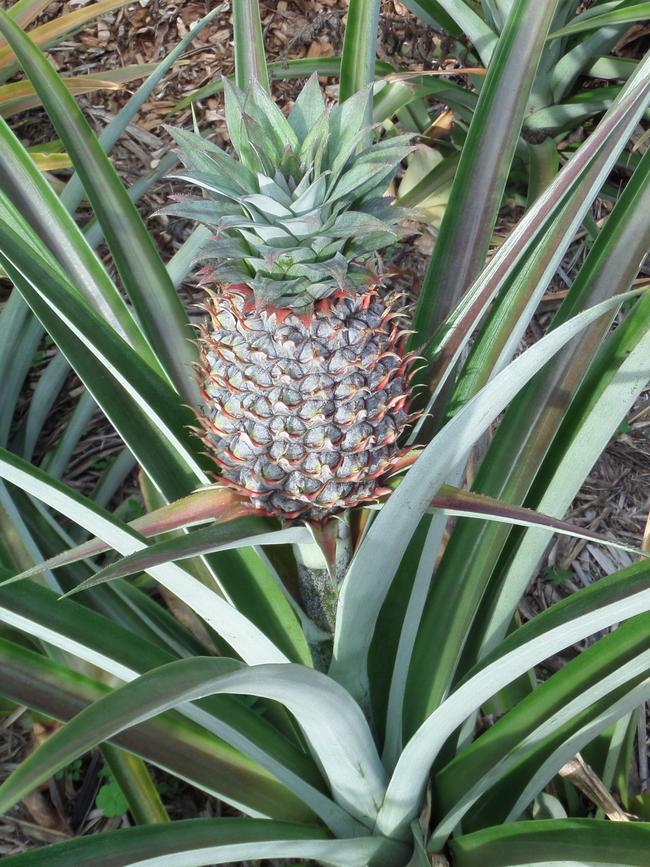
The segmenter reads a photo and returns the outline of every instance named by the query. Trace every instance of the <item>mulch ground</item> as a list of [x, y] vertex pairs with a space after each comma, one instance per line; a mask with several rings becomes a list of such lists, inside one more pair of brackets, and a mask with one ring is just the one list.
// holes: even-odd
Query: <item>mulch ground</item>
[[[568, 519], [629, 544], [640, 545], [645, 533], [650, 503], [650, 393], [645, 393], [600, 459], [573, 504]], [[61, 74], [81, 74], [160, 60], [214, 3], [141, 0], [135, 5], [107, 14], [57, 47], [50, 55]], [[225, 12], [198, 36], [190, 50], [166, 77], [111, 155], [122, 178], [128, 185], [155, 168], [171, 143], [162, 126], [178, 103], [194, 90], [233, 70], [230, 15]], [[11, 816], [0, 819], [0, 856], [70, 837], [71, 812], [76, 809], [75, 834], [118, 828], [129, 822], [125, 817], [107, 819], [93, 804], [99, 776], [81, 799], [78, 781], [65, 775], [28, 798]], [[340, 54], [347, 8], [345, 0], [261, 0], [268, 60]], [[569, 593], [632, 562], [629, 554], [562, 537], [550, 544], [546, 562], [522, 603], [521, 614], [527, 619]], [[382, 10], [378, 55], [396, 65], [413, 70], [428, 69], [433, 62], [453, 69], [463, 59], [450, 57], [448, 41], [415, 19], [398, 0], [384, 0]], [[67, 482], [83, 490], [92, 490], [105, 463], [120, 450], [120, 443], [105, 420], [97, 414], [69, 464]], [[12, 713], [0, 722], [0, 780], [7, 776], [44, 733], [42, 725], [25, 710]], [[175, 818], [214, 814], [214, 802], [156, 772], [167, 805]], [[100, 91], [80, 99], [93, 126], [100, 131], [131, 92]], [[581, 253], [574, 245], [531, 328], [531, 338], [539, 336], [567, 287], [572, 266]], [[26, 144], [38, 144], [54, 137], [44, 112], [35, 110], [13, 119], [12, 124]], [[66, 398], [57, 408], [40, 448], [46, 452], [59, 437], [79, 393], [80, 383], [71, 375]], [[166, 258], [171, 257], [190, 229], [182, 223], [156, 219], [149, 226]], [[422, 277], [433, 238], [425, 232], [411, 247], [405, 272], [414, 292]], [[211, 126], [222, 140], [225, 130], [220, 98], [214, 95], [195, 105], [199, 127]], [[162, 181], [140, 203], [141, 212], [148, 217], [167, 200], [172, 186]], [[300, 81], [275, 82], [274, 95], [283, 106], [296, 97]], [[39, 23], [83, 5], [75, 2], [53, 2]], [[641, 742], [637, 764], [647, 775], [647, 750]], [[187, 124], [192, 117], [187, 109], [170, 119], [176, 125]], [[118, 499], [138, 493], [134, 480], [128, 480]], [[516, 209], [502, 221], [499, 231], [505, 233], [517, 217]], [[335, 80], [321, 80], [328, 91], [335, 95]], [[188, 300], [196, 297], [191, 282], [186, 289]], [[54, 350], [44, 347], [44, 362]], [[566, 658], [559, 656], [555, 664], [562, 665]], [[6, 0], [0, 0], [1, 7], [12, 5]]]

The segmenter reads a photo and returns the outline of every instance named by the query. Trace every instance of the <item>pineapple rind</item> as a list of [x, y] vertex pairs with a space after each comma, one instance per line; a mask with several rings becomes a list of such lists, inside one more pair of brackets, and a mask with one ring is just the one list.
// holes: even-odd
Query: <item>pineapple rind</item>
[[334, 513], [375, 499], [383, 492], [381, 481], [401, 455], [397, 440], [410, 421], [406, 405], [411, 357], [402, 355], [403, 321], [395, 300], [380, 299], [375, 290], [353, 297], [341, 297], [316, 307], [308, 316], [251, 309], [251, 292], [244, 286], [212, 294], [206, 306], [209, 322], [200, 330], [200, 374], [205, 397], [200, 415], [203, 439], [221, 471], [223, 480], [238, 489], [262, 512], [288, 519], [303, 518], [320, 522]]

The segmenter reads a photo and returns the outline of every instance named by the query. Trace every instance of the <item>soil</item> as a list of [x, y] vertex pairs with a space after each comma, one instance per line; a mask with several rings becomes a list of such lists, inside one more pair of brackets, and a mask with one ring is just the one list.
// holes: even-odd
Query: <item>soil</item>
[[[640, 545], [648, 529], [650, 478], [650, 393], [646, 392], [603, 454], [573, 504], [568, 519], [632, 545]], [[159, 61], [213, 4], [193, 1], [141, 0], [132, 6], [104, 15], [49, 54], [60, 72], [69, 75]], [[171, 142], [161, 123], [185, 125], [192, 120], [189, 108], [170, 116], [177, 104], [194, 90], [233, 70], [230, 15], [226, 11], [199, 35], [184, 57], [166, 77], [113, 152], [114, 164], [127, 185], [156, 168]], [[68, 838], [71, 833], [84, 834], [125, 826], [127, 817], [106, 818], [92, 803], [100, 781], [94, 762], [94, 784], [82, 794], [80, 782], [67, 776], [49, 782], [7, 817], [0, 819], [0, 856]], [[347, 6], [345, 0], [261, 0], [268, 60], [340, 54]], [[565, 595], [633, 561], [626, 553], [561, 537], [549, 546], [546, 563], [520, 606], [525, 620]], [[462, 64], [463, 57], [451, 57], [451, 42], [415, 19], [399, 0], [386, 0], [382, 4], [378, 57], [411, 71], [429, 68], [433, 62], [451, 69]], [[99, 413], [92, 420], [69, 465], [65, 481], [85, 491], [92, 491], [104, 465], [120, 451], [122, 444]], [[46, 725], [21, 708], [0, 722], [0, 780], [5, 778], [46, 732]], [[155, 776], [170, 812], [175, 818], [214, 815], [215, 803], [196, 791], [156, 771]], [[547, 295], [528, 337], [538, 338], [570, 282], [572, 273], [585, 251], [577, 239]], [[421, 281], [434, 237], [427, 230], [410, 246], [408, 258], [395, 261], [402, 283], [412, 291]], [[79, 99], [87, 116], [98, 132], [128, 97], [135, 84], [122, 92], [100, 91]], [[39, 144], [55, 136], [43, 111], [33, 110], [13, 119], [12, 124], [27, 145]], [[79, 393], [80, 383], [71, 375], [66, 399], [58, 405], [35, 459], [56, 443]], [[172, 256], [186, 236], [188, 226], [153, 218], [148, 223], [166, 259]], [[220, 97], [214, 95], [194, 104], [199, 127], [211, 127], [222, 139], [225, 128]], [[147, 217], [168, 200], [172, 184], [162, 181], [141, 200], [140, 211]], [[274, 82], [274, 95], [284, 107], [296, 96], [300, 81]], [[51, 2], [40, 23], [79, 7], [83, 2]], [[521, 212], [514, 206], [503, 214], [497, 235], [505, 235]], [[134, 478], [129, 477], [112, 504], [138, 494]], [[185, 288], [189, 303], [198, 296], [190, 280]], [[335, 95], [334, 79], [321, 79], [329, 94]], [[90, 773], [91, 758], [79, 770], [81, 780]], [[52, 347], [43, 346], [43, 364], [52, 356]], [[578, 649], [554, 660], [558, 667]], [[71, 815], [78, 817], [71, 828]], [[2, 8], [12, 3], [0, 0]]]

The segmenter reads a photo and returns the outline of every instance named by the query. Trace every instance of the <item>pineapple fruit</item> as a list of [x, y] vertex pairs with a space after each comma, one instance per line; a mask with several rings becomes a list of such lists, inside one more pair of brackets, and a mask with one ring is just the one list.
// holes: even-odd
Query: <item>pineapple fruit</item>
[[382, 492], [381, 482], [400, 456], [398, 440], [408, 423], [407, 396], [412, 357], [403, 354], [404, 316], [396, 297], [387, 296], [370, 266], [375, 253], [400, 237], [396, 225], [404, 214], [383, 195], [411, 144], [405, 135], [370, 144], [367, 123], [371, 90], [367, 89], [329, 111], [324, 102], [316, 75], [302, 89], [287, 119], [254, 79], [246, 95], [224, 80], [226, 121], [235, 158], [198, 135], [172, 128], [184, 170], [173, 176], [201, 189], [202, 197], [179, 197], [162, 212], [202, 222], [215, 233], [201, 253], [203, 285], [207, 286], [206, 322], [200, 329], [201, 435], [223, 478], [264, 513], [288, 519], [324, 520], [336, 512], [377, 498]]

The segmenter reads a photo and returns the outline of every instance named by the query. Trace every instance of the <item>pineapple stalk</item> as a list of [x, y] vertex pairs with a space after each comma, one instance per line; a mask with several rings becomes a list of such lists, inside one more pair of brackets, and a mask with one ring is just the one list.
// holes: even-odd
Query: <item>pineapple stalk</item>
[[327, 556], [319, 542], [294, 546], [298, 566], [300, 588], [305, 610], [318, 626], [329, 633], [333, 633], [334, 629], [339, 590], [352, 556], [352, 546], [349, 522], [343, 517], [333, 524], [331, 557]]

